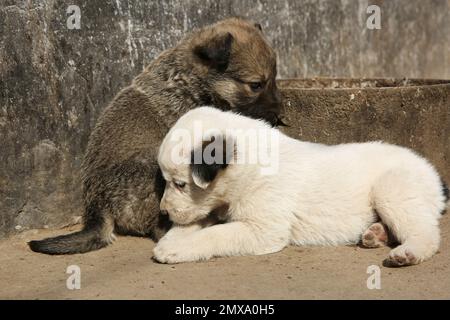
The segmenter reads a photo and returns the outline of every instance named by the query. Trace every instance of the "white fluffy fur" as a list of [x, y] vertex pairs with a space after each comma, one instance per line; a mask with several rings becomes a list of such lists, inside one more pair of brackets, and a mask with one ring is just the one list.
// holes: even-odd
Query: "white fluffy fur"
[[[408, 149], [380, 142], [342, 144], [331, 146], [299, 141], [280, 133], [279, 168], [275, 175], [262, 175], [258, 164], [231, 164], [218, 175], [213, 182], [203, 190], [194, 184], [189, 166], [176, 164], [168, 157], [175, 143], [168, 139], [174, 131], [181, 128], [192, 130], [194, 121], [200, 121], [205, 129], [213, 128], [222, 130], [247, 128], [271, 130], [274, 135], [280, 132], [263, 122], [213, 108], [203, 107], [191, 111], [179, 119], [162, 143], [158, 160], [167, 183], [162, 205], [176, 222], [177, 212], [185, 215], [178, 222], [190, 225], [175, 225], [158, 244], [154, 250], [154, 256], [159, 262], [170, 263], [203, 260], [216, 256], [255, 255], [272, 253], [281, 250], [288, 245], [342, 245], [358, 243], [368, 227], [380, 218], [401, 244], [390, 252], [388, 261], [395, 265], [415, 264], [431, 257], [438, 250], [440, 238], [438, 222], [445, 205], [439, 175], [429, 162]], [[196, 221], [204, 217], [213, 207], [228, 203], [227, 222], [202, 228]], [[187, 191], [173, 188], [173, 180], [187, 182]], [[248, 150], [237, 150], [237, 154], [244, 152], [256, 152], [251, 145]], [[185, 158], [191, 151], [190, 147], [182, 153]]]

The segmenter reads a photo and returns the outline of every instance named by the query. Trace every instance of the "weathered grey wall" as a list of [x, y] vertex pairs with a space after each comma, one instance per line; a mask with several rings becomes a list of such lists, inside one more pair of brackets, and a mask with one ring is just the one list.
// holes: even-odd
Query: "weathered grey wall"
[[[175, 0], [168, 1], [120, 0], [111, 1], [51, 0], [0, 0], [0, 237], [18, 230], [47, 226], [56, 227], [72, 222], [75, 217], [81, 214], [79, 193], [80, 187], [78, 175], [80, 162], [90, 133], [100, 112], [120, 89], [129, 83], [159, 52], [175, 44], [189, 30], [231, 15], [242, 15], [260, 22], [279, 55], [279, 77], [341, 76], [346, 77], [409, 77], [450, 78], [450, 0], [410, 0], [370, 1], [340, 0], [227, 1]], [[366, 9], [369, 4], [378, 4], [382, 11], [382, 30], [368, 30], [365, 25], [367, 17]], [[81, 30], [68, 30], [66, 9], [71, 3], [81, 7]]]

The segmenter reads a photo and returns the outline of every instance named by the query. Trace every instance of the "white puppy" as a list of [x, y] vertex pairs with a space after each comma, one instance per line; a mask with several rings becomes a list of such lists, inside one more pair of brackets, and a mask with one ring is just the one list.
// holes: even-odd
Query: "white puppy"
[[[385, 225], [400, 244], [390, 252], [386, 263], [395, 266], [416, 264], [431, 257], [438, 250], [440, 239], [438, 222], [448, 197], [448, 191], [433, 166], [423, 158], [405, 148], [378, 142], [344, 144], [332, 146], [299, 141], [284, 135], [264, 122], [208, 107], [203, 107], [191, 111], [180, 118], [164, 139], [160, 148], [158, 161], [166, 182], [166, 187], [160, 208], [167, 212], [175, 225], [160, 241], [154, 250], [154, 259], [164, 263], [176, 263], [209, 259], [216, 256], [257, 255], [277, 252], [290, 244], [301, 245], [341, 245], [358, 243], [361, 239], [366, 247], [377, 247], [386, 243]], [[210, 212], [220, 207], [224, 223], [204, 226]], [[255, 161], [255, 154], [264, 154], [271, 162]], [[239, 139], [254, 135], [267, 139]]]

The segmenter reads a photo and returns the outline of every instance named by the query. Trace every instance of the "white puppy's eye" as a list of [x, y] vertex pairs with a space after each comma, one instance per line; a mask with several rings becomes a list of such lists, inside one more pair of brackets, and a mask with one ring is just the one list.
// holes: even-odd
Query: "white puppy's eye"
[[178, 188], [181, 189], [185, 187], [186, 183], [187, 182], [179, 181], [173, 181], [174, 185]]

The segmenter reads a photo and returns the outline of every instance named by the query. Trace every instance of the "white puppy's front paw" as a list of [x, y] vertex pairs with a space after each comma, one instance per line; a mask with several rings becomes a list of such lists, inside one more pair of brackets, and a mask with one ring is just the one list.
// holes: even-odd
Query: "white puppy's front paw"
[[205, 255], [201, 255], [196, 253], [190, 248], [179, 241], [172, 241], [168, 239], [165, 241], [161, 242], [155, 247], [153, 251], [154, 255], [154, 259], [161, 263], [165, 263], [172, 264], [186, 262], [191, 262], [210, 259], [210, 257]]

